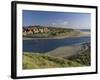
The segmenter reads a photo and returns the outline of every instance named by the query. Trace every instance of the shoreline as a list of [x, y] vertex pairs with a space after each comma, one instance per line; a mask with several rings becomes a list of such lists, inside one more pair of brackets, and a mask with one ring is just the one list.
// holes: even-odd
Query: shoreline
[[[74, 55], [75, 55], [79, 54], [87, 50], [88, 49], [88, 45], [87, 47], [86, 44], [84, 49], [82, 44], [84, 43], [81, 44], [74, 45], [68, 46], [63, 46], [56, 48], [55, 49], [48, 52], [41, 53], [39, 54], [44, 54], [57, 57], [63, 57], [61, 58], [65, 57], [68, 58]], [[34, 54], [32, 53], [36, 54], [38, 53], [30, 52], [28, 53], [32, 54]]]
[[81, 33], [77, 35], [65, 36], [54, 37], [50, 38], [52, 37], [44, 38], [33, 38], [23, 37], [23, 40], [28, 40], [41, 39], [59, 39], [70, 38], [81, 37], [90, 36], [90, 32], [83, 31], [85, 32], [81, 31]]

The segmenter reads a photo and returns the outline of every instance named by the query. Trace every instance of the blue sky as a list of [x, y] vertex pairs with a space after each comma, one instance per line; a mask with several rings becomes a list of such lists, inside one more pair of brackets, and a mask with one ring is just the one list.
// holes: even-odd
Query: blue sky
[[27, 10], [23, 10], [23, 26], [36, 25], [52, 26], [59, 27], [69, 28], [80, 29], [90, 29], [91, 25], [91, 14], [87, 13], [79, 13], [71, 12], [73, 13], [69, 12], [58, 12], [44, 11], [39, 11]]

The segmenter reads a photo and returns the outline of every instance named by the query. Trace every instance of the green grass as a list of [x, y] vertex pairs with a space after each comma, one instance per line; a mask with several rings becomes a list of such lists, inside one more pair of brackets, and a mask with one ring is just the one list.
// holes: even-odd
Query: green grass
[[83, 65], [77, 62], [72, 61], [65, 59], [57, 57], [55, 57], [48, 55], [36, 53], [30, 53], [24, 52], [23, 57], [23, 69], [33, 69], [46, 68], [53, 68], [66, 67], [74, 67], [83, 66]]
[[77, 62], [84, 65], [89, 66], [91, 65], [91, 59], [90, 55], [91, 57], [90, 53], [90, 49], [87, 49], [86, 51], [77, 55], [71, 56], [69, 59], [69, 60]]

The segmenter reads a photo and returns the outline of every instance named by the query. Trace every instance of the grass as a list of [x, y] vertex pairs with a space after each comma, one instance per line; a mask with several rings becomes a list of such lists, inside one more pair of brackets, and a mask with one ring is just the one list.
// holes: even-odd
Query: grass
[[33, 69], [46, 68], [55, 68], [59, 67], [57, 68], [62, 67], [74, 67], [83, 66], [83, 65], [77, 62], [76, 62], [69, 60], [61, 58], [48, 55], [44, 54], [35, 53], [31, 53], [31, 54], [27, 52], [24, 52], [23, 57], [23, 69]]
[[84, 65], [89, 66], [91, 65], [91, 60], [90, 53], [90, 49], [87, 49], [86, 51], [77, 55], [71, 56], [69, 59], [69, 60], [77, 62]]

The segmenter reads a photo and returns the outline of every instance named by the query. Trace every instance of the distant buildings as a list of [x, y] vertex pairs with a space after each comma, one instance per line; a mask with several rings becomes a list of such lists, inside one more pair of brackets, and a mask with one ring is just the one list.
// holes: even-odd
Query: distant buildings
[[23, 27], [23, 36], [36, 34], [41, 33], [45, 33], [49, 32], [49, 29], [46, 27], [41, 27], [37, 26], [39, 27], [35, 26], [30, 26], [28, 27]]

